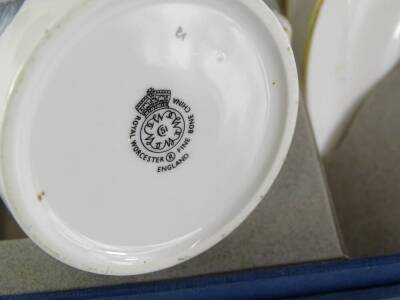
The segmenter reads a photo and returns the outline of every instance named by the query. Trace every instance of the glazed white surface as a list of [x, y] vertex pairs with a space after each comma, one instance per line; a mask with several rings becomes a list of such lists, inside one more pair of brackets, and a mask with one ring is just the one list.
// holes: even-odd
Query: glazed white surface
[[346, 129], [362, 103], [362, 98], [394, 65], [398, 61], [400, 54], [400, 2], [395, 0], [356, 0], [346, 1], [324, 0], [315, 26], [310, 49], [306, 81], [307, 104], [320, 152], [324, 156], [334, 149], [344, 134]]
[[[286, 156], [293, 133], [297, 111], [298, 90], [295, 64], [288, 40], [274, 15], [259, 1], [163, 1], [159, 0], [133, 1], [76, 1], [63, 8], [52, 0], [47, 2], [54, 4], [52, 18], [38, 19], [43, 25], [34, 30], [19, 23], [24, 15], [34, 12], [39, 16], [47, 7], [31, 3], [23, 8], [16, 21], [7, 33], [10, 39], [33, 32], [28, 40], [20, 40], [16, 45], [23, 55], [9, 59], [9, 86], [3, 85], [0, 91], [6, 113], [2, 129], [2, 161], [3, 193], [12, 212], [21, 226], [34, 241], [51, 255], [72, 266], [96, 273], [122, 275], [145, 273], [171, 266], [195, 256], [213, 245], [232, 231], [264, 197], [275, 178]], [[130, 147], [129, 130], [135, 115], [135, 106], [150, 87], [157, 89], [171, 89], [173, 95], [189, 104], [195, 117], [196, 128], [186, 151], [191, 157], [172, 172], [158, 173], [155, 165], [139, 160]], [[2, 40], [0, 51], [9, 51]]]

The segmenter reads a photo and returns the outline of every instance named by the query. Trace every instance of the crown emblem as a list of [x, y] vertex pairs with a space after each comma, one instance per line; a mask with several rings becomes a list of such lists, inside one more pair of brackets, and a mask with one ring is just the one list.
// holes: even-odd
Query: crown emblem
[[143, 98], [135, 107], [138, 112], [144, 116], [147, 117], [152, 113], [157, 110], [165, 108], [169, 108], [169, 103], [171, 99], [171, 91], [169, 90], [156, 90], [153, 88], [151, 88], [147, 90], [147, 94]]

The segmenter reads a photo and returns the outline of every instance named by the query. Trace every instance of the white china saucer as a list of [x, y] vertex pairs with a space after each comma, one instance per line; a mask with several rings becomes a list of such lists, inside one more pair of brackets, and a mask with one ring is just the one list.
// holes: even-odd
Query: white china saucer
[[2, 197], [21, 227], [31, 239], [50, 255], [71, 266], [91, 272], [112, 275], [132, 275], [160, 270], [190, 259], [216, 244], [237, 227], [265, 196], [283, 164], [292, 139], [296, 121], [298, 102], [298, 82], [295, 63], [289, 41], [274, 14], [262, 1], [234, 0], [96, 0], [43, 0], [26, 2], [0, 40], [0, 110], [1, 114], [0, 167]]
[[398, 61], [400, 54], [400, 1], [394, 0], [356, 0], [348, 1], [326, 0], [318, 0], [314, 17], [315, 25], [311, 29], [305, 68], [305, 90], [308, 109], [320, 152], [324, 156], [334, 149], [342, 137], [351, 120], [360, 106], [363, 97], [393, 66]]

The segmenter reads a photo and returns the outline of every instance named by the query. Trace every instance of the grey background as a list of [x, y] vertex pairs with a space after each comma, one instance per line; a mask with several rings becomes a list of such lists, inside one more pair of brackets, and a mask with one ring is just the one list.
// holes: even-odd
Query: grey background
[[400, 64], [366, 96], [364, 103], [349, 129], [339, 148], [326, 159], [325, 164], [331, 190], [345, 241], [350, 255], [355, 258], [381, 255], [398, 254], [400, 250], [400, 95]]

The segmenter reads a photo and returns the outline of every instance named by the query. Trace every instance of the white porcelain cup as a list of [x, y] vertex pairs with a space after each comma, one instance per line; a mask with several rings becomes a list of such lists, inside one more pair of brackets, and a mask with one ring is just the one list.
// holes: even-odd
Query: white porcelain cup
[[298, 81], [295, 63], [289, 41], [276, 16], [261, 0], [31, 0], [26, 2], [0, 40], [0, 187], [3, 199], [21, 227], [34, 242], [50, 255], [71, 266], [94, 273], [114, 275], [133, 275], [161, 270], [187, 260], [210, 248], [234, 230], [252, 211], [268, 192], [286, 157], [295, 127], [298, 104]]

